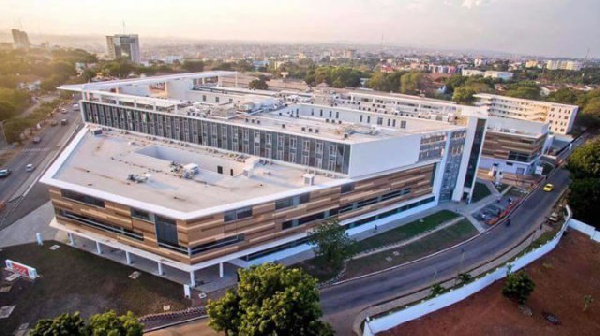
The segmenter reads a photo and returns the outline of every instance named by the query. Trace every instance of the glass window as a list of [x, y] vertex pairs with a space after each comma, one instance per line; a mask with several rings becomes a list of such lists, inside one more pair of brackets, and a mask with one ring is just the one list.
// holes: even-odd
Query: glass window
[[348, 183], [343, 185], [342, 184], [341, 190], [341, 194], [349, 193], [355, 189], [355, 183]]
[[244, 219], [247, 218], [252, 217], [253, 213], [252, 212], [252, 206], [248, 206], [246, 207], [245, 207], [225, 212], [224, 217], [224, 221], [227, 222], [231, 221]]
[[74, 201], [91, 205], [99, 207], [105, 207], [105, 202], [102, 200], [91, 196], [78, 193], [74, 191], [70, 190], [63, 189], [62, 191], [61, 189], [61, 196], [64, 198], [69, 199]]
[[151, 217], [149, 212], [141, 210], [135, 208], [131, 208], [131, 216], [134, 218], [149, 221], [151, 221]]

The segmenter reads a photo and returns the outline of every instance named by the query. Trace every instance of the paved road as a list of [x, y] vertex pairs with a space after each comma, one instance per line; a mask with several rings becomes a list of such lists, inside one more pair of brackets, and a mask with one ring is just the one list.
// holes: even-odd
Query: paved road
[[[58, 119], [67, 118], [69, 123], [64, 126], [59, 125], [55, 126], [48, 126], [39, 132], [38, 136], [43, 140], [37, 144], [29, 142], [24, 145], [20, 153], [3, 168], [10, 168], [13, 172], [10, 176], [0, 179], [0, 202], [6, 202], [7, 206], [0, 214], [0, 229], [8, 225], [29, 212], [45, 203], [49, 200], [46, 189], [37, 182], [41, 174], [49, 163], [49, 160], [56, 155], [66, 143], [75, 129], [80, 127], [82, 123], [80, 113], [73, 111], [70, 103], [67, 114], [58, 114], [54, 117]], [[31, 196], [26, 203], [18, 207], [19, 199], [28, 187], [33, 185]], [[25, 165], [32, 163], [36, 169], [32, 172], [25, 172]]]
[[416, 263], [406, 265], [391, 271], [330, 287], [321, 291], [321, 303], [325, 315], [325, 319], [331, 322], [338, 333], [346, 335], [351, 335], [351, 325], [358, 312], [368, 306], [395, 298], [425, 287], [429, 284], [451, 276], [499, 256], [508, 247], [515, 246], [527, 236], [530, 232], [538, 227], [557, 200], [561, 192], [568, 186], [569, 176], [567, 170], [559, 169], [547, 181], [557, 186], [553, 192], [545, 192], [540, 189], [532, 194], [530, 198], [517, 209], [511, 217], [511, 226], [499, 225], [459, 248], [449, 250]]

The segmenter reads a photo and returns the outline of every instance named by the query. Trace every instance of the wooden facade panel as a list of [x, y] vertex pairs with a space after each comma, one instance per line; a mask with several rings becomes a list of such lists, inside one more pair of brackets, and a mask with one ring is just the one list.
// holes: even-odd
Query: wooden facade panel
[[[245, 233], [245, 240], [232, 246], [208, 250], [191, 257], [168, 249], [157, 247], [155, 227], [153, 223], [131, 218], [130, 208], [123, 205], [107, 203], [106, 208], [98, 208], [62, 199], [59, 189], [50, 188], [51, 199], [56, 207], [66, 209], [93, 218], [104, 220], [142, 234], [144, 238], [143, 242], [117, 237], [117, 235], [97, 230], [102, 235], [117, 239], [129, 245], [135, 245], [165, 257], [187, 263], [204, 261], [230, 253], [262, 244], [266, 242], [307, 231], [319, 222], [317, 221], [284, 230], [281, 225], [284, 221], [303, 217], [319, 213], [348, 204], [371, 199], [394, 190], [411, 188], [411, 192], [406, 195], [383, 202], [365, 206], [360, 209], [340, 215], [339, 219], [344, 219], [359, 216], [390, 205], [432, 193], [430, 183], [434, 168], [433, 164], [427, 166], [415, 168], [406, 171], [375, 177], [369, 180], [356, 182], [354, 190], [341, 196], [341, 187], [336, 187], [312, 191], [308, 203], [286, 209], [275, 210], [275, 201], [253, 206], [253, 218], [225, 223], [223, 212], [190, 220], [177, 220], [178, 238], [180, 245], [184, 247], [192, 247], [241, 233]], [[81, 229], [88, 231], [95, 230], [86, 226]]]

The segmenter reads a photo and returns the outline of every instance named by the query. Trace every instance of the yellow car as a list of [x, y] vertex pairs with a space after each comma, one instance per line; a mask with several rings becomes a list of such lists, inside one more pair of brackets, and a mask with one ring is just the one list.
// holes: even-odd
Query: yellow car
[[554, 189], [554, 185], [549, 183], [545, 185], [543, 189], [545, 191], [549, 192], [553, 190]]

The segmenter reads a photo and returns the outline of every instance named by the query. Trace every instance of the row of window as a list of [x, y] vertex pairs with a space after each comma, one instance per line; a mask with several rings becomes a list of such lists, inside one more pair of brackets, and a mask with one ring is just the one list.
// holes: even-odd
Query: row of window
[[121, 234], [126, 236], [140, 241], [145, 240], [142, 234], [117, 226], [111, 224], [101, 220], [97, 219], [93, 219], [73, 213], [69, 211], [61, 209], [59, 211], [59, 215], [65, 218], [73, 220], [81, 224], [88, 226], [107, 232]]
[[[384, 212], [380, 214], [361, 219], [350, 223], [345, 226], [349, 229], [354, 228], [379, 219], [383, 219], [391, 216], [400, 213], [418, 206], [430, 203], [434, 201], [436, 197], [429, 197], [429, 198], [413, 203], [404, 205], [394, 209]], [[245, 261], [251, 261], [276, 252], [308, 243], [308, 237], [304, 237], [299, 239], [273, 248], [262, 250], [252, 254], [240, 258]]]
[[88, 195], [82, 194], [79, 193], [71, 190], [64, 189], [62, 190], [61, 191], [61, 196], [64, 198], [81, 203], [83, 203], [95, 206], [104, 208], [106, 203], [102, 200]]
[[328, 219], [337, 215], [360, 209], [366, 206], [383, 202], [409, 194], [411, 191], [410, 187], [398, 190], [392, 191], [382, 195], [358, 202], [344, 205], [337, 208], [330, 209], [323, 212], [318, 213], [299, 218], [288, 220], [282, 224], [282, 229], [285, 230], [318, 220]]

